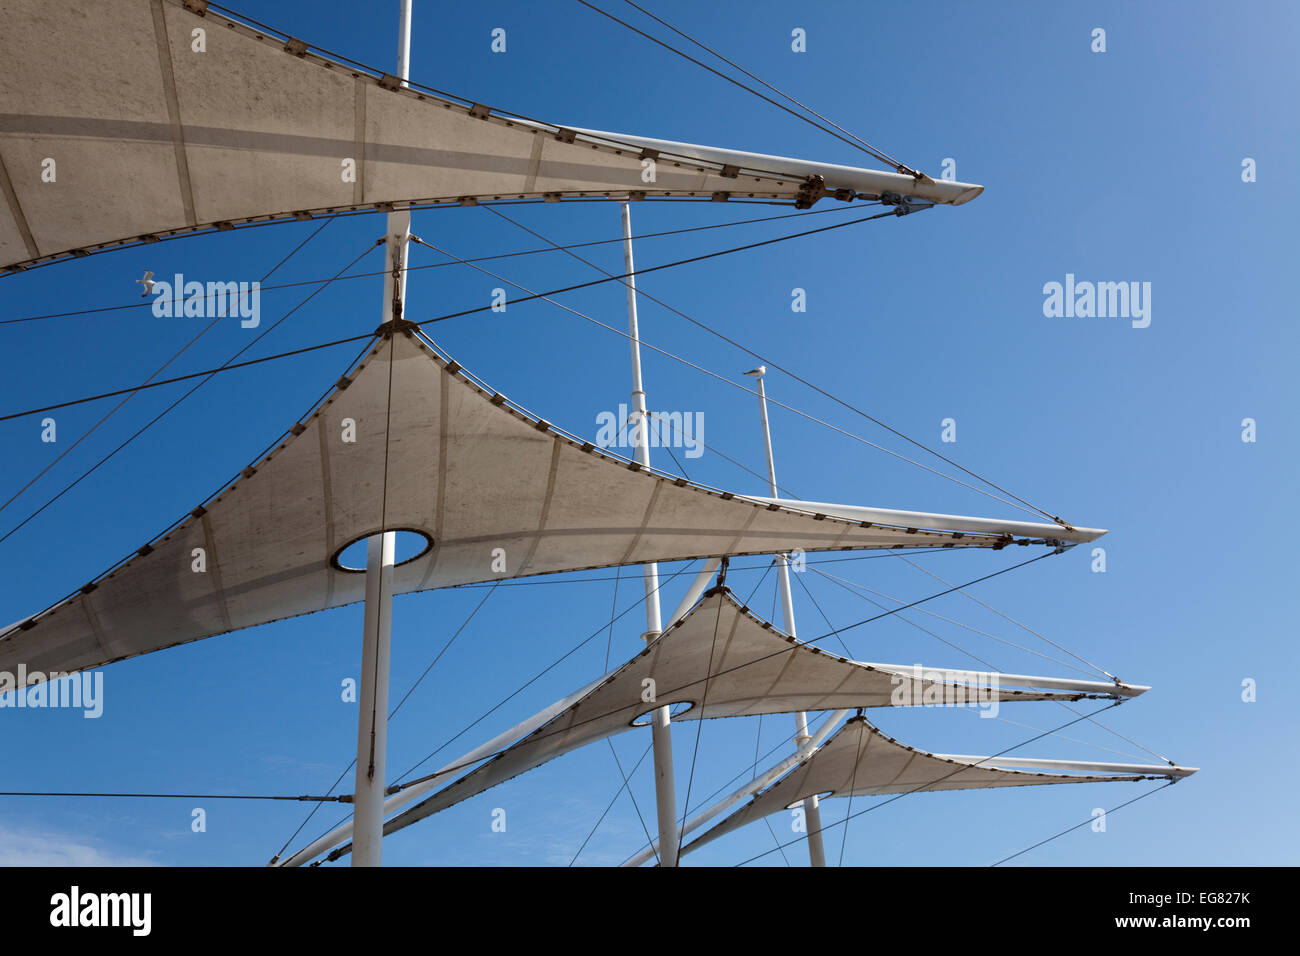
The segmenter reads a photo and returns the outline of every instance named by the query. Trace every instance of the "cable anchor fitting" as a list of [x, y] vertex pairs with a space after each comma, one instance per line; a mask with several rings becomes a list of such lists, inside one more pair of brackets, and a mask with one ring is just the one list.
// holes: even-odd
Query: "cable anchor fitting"
[[419, 323], [414, 322], [397, 317], [387, 322], [382, 324], [376, 328], [373, 334], [378, 337], [387, 338], [396, 333], [418, 330], [420, 327]]
[[901, 216], [925, 209], [932, 208], [934, 204], [919, 201], [916, 197], [909, 195], [903, 195], [896, 193], [882, 193], [880, 199], [881, 205], [896, 206], [894, 212], [896, 216]]
[[812, 175], [806, 179], [797, 192], [794, 205], [796, 209], [809, 209], [820, 199], [827, 195], [824, 176], [819, 175]]

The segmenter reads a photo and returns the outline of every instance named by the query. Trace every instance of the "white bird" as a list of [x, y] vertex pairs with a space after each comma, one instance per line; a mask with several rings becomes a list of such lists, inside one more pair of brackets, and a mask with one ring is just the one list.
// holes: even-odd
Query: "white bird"
[[154, 284], [152, 280], [153, 272], [146, 270], [142, 279], [134, 280], [145, 287], [141, 297], [148, 297], [152, 292]]

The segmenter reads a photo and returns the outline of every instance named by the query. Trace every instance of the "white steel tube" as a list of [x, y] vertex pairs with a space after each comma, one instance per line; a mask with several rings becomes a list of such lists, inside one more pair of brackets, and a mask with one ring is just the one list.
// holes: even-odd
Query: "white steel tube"
[[402, 86], [407, 86], [406, 82], [409, 78], [409, 63], [411, 32], [412, 0], [401, 0], [399, 27], [398, 75], [402, 81]]
[[831, 503], [804, 501], [774, 497], [744, 496], [750, 500], [766, 504], [776, 504], [791, 510], [842, 518], [855, 522], [866, 521], [876, 524], [932, 530], [969, 532], [983, 534], [1007, 534], [1020, 537], [1042, 538], [1081, 543], [1092, 542], [1107, 533], [1104, 529], [1075, 527], [1071, 529], [1055, 524], [1016, 521], [979, 517], [916, 512]]
[[976, 764], [982, 768], [1007, 769], [1072, 770], [1107, 774], [1138, 774], [1175, 777], [1186, 777], [1199, 769], [1169, 764], [1160, 765], [1007, 757], [985, 757], [966, 755], [934, 754], [937, 758], [963, 763]]
[[[818, 795], [813, 795], [803, 801], [808, 846], [811, 866], [816, 867], [826, 866]], [[770, 494], [775, 498], [779, 493], [776, 478], [764, 380], [765, 366], [747, 373], [757, 379], [770, 489]], [[778, 581], [782, 602], [786, 633], [792, 638], [797, 638], [792, 598], [788, 557], [784, 554], [777, 554]], [[798, 749], [803, 751], [809, 739], [806, 713], [801, 711], [795, 714], [796, 733], [795, 742]]]
[[668, 157], [677, 156], [707, 162], [738, 166], [742, 177], [746, 170], [778, 173], [794, 177], [822, 176], [828, 188], [849, 188], [869, 194], [895, 193], [937, 203], [959, 205], [974, 199], [984, 191], [981, 185], [941, 180], [917, 181], [912, 176], [899, 173], [855, 168], [791, 158], [654, 139], [644, 137], [576, 128], [577, 133], [618, 145], [630, 145], [653, 149]]
[[[352, 866], [380, 866], [382, 861], [382, 829], [386, 783], [386, 749], [390, 664], [393, 579], [396, 532], [385, 531], [368, 539], [367, 549], [366, 594], [353, 816], [353, 841]], [[388, 215], [386, 245], [388, 267], [385, 271], [383, 317], [385, 324], [401, 314], [405, 293], [405, 263], [409, 230], [409, 210]], [[412, 0], [402, 0], [399, 25], [398, 70], [403, 81], [408, 78]]]
[[366, 595], [353, 814], [354, 848], [351, 866], [380, 866], [382, 857], [382, 824], [384, 799], [392, 600], [392, 581], [396, 533], [386, 532], [368, 538], [366, 582]]
[[[353, 866], [380, 866], [382, 857], [382, 825], [386, 784], [386, 754], [394, 556], [396, 532], [386, 531], [370, 538], [367, 546], [366, 599], [353, 816]], [[405, 291], [405, 258], [409, 233], [409, 211], [391, 212], [387, 218], [387, 254], [382, 312], [385, 324], [401, 313]]]
[[[652, 736], [659, 842], [664, 849], [660, 856], [661, 866], [677, 866], [677, 825], [669, 707], [665, 705], [655, 710], [652, 720]], [[624, 202], [621, 210], [633, 383], [632, 398], [636, 460], [643, 466], [649, 466], [649, 428], [642, 377], [629, 204]], [[647, 629], [644, 636], [647, 643], [654, 640], [662, 630], [657, 563], [651, 563], [644, 566], [644, 582]]]
[[1093, 681], [1014, 674], [923, 667], [919, 665], [899, 665], [870, 662], [858, 662], [883, 672], [919, 681], [932, 677], [940, 682], [955, 682], [974, 687], [986, 687], [1000, 685], [1023, 687], [1046, 691], [1077, 691], [1091, 694], [1136, 697], [1151, 689], [1148, 685], [1136, 685], [1120, 682]]

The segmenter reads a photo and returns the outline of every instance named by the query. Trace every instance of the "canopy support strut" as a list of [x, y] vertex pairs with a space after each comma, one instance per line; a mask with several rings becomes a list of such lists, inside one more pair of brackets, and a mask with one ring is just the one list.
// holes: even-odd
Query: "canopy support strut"
[[[367, 539], [366, 593], [353, 817], [353, 850], [350, 865], [378, 867], [382, 862], [382, 832], [386, 783], [386, 750], [390, 665], [392, 605], [396, 532], [386, 530]], [[410, 219], [409, 209], [390, 213], [386, 221], [386, 264], [382, 313], [388, 336], [395, 334], [393, 324], [403, 318]], [[404, 84], [408, 78], [412, 0], [402, 0], [399, 29], [398, 74]]]
[[[818, 795], [812, 795], [802, 802], [811, 867], [825, 867], [825, 857]], [[761, 415], [765, 444], [770, 493], [774, 498], [779, 495], [776, 479], [764, 381], [765, 365], [745, 373], [757, 379]], [[792, 639], [797, 637], [792, 598], [788, 555], [779, 553], [776, 557], [778, 565], [778, 582], [783, 606], [785, 631]], [[802, 755], [811, 743], [806, 712], [795, 713], [796, 734], [794, 740], [798, 753]]]
[[359, 709], [353, 826], [354, 840], [351, 866], [381, 866], [383, 804], [384, 804], [392, 596], [392, 579], [395, 545], [395, 532], [386, 532], [369, 538], [367, 548], [366, 599]]
[[[676, 867], [678, 853], [678, 829], [676, 817], [675, 787], [669, 707], [665, 705], [655, 709], [652, 720], [652, 740], [654, 763], [660, 866]], [[649, 466], [649, 426], [642, 377], [629, 202], [621, 203], [621, 212], [633, 381], [632, 399], [635, 458], [643, 466]], [[644, 585], [647, 628], [643, 639], [650, 644], [662, 631], [658, 569], [657, 562], [644, 565]]]

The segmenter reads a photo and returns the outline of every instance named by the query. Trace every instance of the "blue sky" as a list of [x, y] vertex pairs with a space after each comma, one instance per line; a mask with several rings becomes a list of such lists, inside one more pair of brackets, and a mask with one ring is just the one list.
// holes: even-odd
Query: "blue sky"
[[[1120, 677], [1155, 689], [1101, 718], [1113, 730], [1202, 773], [1015, 861], [1026, 865], [1292, 864], [1297, 833], [1288, 795], [1300, 780], [1287, 755], [1300, 712], [1282, 677], [1295, 672], [1296, 566], [1284, 540], [1295, 469], [1294, 175], [1297, 9], [1282, 3], [956, 4], [909, 8], [847, 3], [704, 5], [657, 0], [651, 9], [895, 157], [938, 176], [944, 159], [987, 192], [970, 205], [857, 226], [644, 277], [642, 288], [1029, 500], [1078, 524], [1108, 528], [1104, 574], [1083, 547], [972, 588], [978, 598]], [[353, 757], [357, 707], [340, 701], [340, 681], [359, 676], [360, 606], [247, 630], [105, 668], [105, 713], [0, 710], [3, 790], [323, 793]], [[415, 5], [412, 78], [549, 122], [871, 166], [866, 156], [572, 2]], [[41, 610], [149, 539], [247, 464], [337, 378], [355, 351], [348, 346], [220, 375], [0, 546], [0, 622]], [[395, 778], [589, 635], [595, 638], [438, 753], [445, 762], [594, 677], [639, 649], [640, 609], [605, 631], [615, 597], [611, 571], [497, 590], [392, 721], [389, 774]], [[306, 805], [223, 801], [1, 798], [0, 859], [262, 864], [300, 824]], [[384, 845], [389, 864], [568, 864], [622, 784], [608, 744], [569, 755], [400, 833]], [[535, 413], [587, 437], [630, 389], [626, 341], [541, 302], [433, 325], [431, 336], [461, 364]], [[914, 795], [852, 820], [843, 841], [843, 863], [986, 865], [1157, 785], [1142, 783]], [[141, 383], [197, 331], [191, 320], [157, 319], [145, 308], [0, 327], [8, 371], [0, 390], [6, 412]], [[0, 319], [131, 302], [143, 270], [256, 280], [317, 227], [295, 223], [116, 252], [3, 279]], [[780, 482], [804, 499], [1015, 518], [1017, 511], [775, 407], [772, 424]], [[393, 69], [398, 4], [241, 0], [239, 11], [364, 63]], [[704, 411], [708, 445], [761, 471], [756, 399], [648, 351], [643, 361], [651, 408]], [[915, 747], [949, 753], [995, 753], [1072, 717], [1054, 703], [1003, 706], [1003, 722], [956, 710], [872, 712], [877, 725]], [[695, 808], [792, 732], [790, 717], [675, 727], [679, 805]], [[398, 597], [393, 628], [393, 700], [405, 692], [485, 594], [466, 589]], [[371, 330], [379, 322], [379, 278], [335, 283], [254, 347], [259, 356]], [[140, 394], [0, 515], [2, 535], [182, 394], [179, 385]], [[0, 423], [0, 499], [7, 499], [109, 410], [105, 402], [57, 412], [59, 443], [42, 444], [36, 418]], [[1069, 274], [1081, 280], [1151, 282], [1151, 323], [1043, 316], [1043, 286]], [[412, 230], [462, 258], [534, 247], [538, 241], [482, 209], [418, 212]], [[640, 847], [654, 810], [648, 757], [587, 844], [577, 863], [616, 863]], [[844, 635], [856, 658], [965, 668], [973, 659], [894, 617]], [[643, 300], [643, 339], [737, 380], [756, 360]], [[383, 232], [376, 215], [333, 221], [267, 283], [329, 277]], [[845, 218], [838, 210], [812, 217], [638, 242], [641, 268]], [[485, 304], [496, 281], [456, 266], [412, 273], [407, 313], [417, 319]], [[561, 204], [505, 212], [559, 243], [617, 237], [616, 204]], [[806, 572], [795, 595], [801, 634], [812, 637], [876, 613], [827, 577]], [[1015, 753], [1080, 759], [1148, 759], [1136, 746], [1084, 722]], [[920, 571], [890, 556], [820, 568], [905, 601], [940, 589]], [[769, 395], [847, 431], [909, 455], [907, 445], [775, 371]], [[1007, 671], [1069, 675], [1067, 668], [941, 621], [913, 616], [947, 640]], [[763, 216], [767, 207], [645, 203], [633, 209], [637, 233]], [[559, 254], [504, 261], [493, 269], [534, 289], [586, 281], [596, 273]], [[784, 864], [762, 825], [722, 838], [688, 862]], [[1061, 659], [1062, 653], [957, 594], [926, 608]], [[956, 584], [1027, 558], [1018, 552], [921, 555], [916, 563]], [[173, 366], [181, 372], [219, 365], [249, 339], [231, 322], [208, 333]], [[755, 477], [709, 452], [683, 462], [691, 478], [749, 494], [765, 491]], [[565, 302], [619, 328], [625, 323], [623, 289], [608, 284], [568, 295]], [[728, 582], [762, 614], [772, 614], [773, 578], [740, 561]], [[307, 294], [300, 288], [262, 293], [263, 327]], [[647, 732], [613, 740], [624, 769], [645, 753]], [[300, 843], [345, 815], [328, 805], [304, 828]], [[624, 572], [615, 606], [633, 605], [641, 584]], [[589, 253], [605, 269], [622, 267], [613, 245]], [[957, 443], [939, 444], [942, 419], [956, 419]], [[190, 832], [192, 807], [207, 810], [207, 832]], [[789, 50], [794, 27], [808, 30], [807, 53]], [[828, 857], [839, 860], [843, 826], [828, 833]], [[780, 843], [792, 839], [788, 817], [770, 818]], [[507, 52], [489, 51], [495, 27], [507, 30]], [[792, 289], [807, 290], [807, 312], [791, 312]], [[1243, 158], [1257, 161], [1258, 182], [1241, 181]], [[690, 571], [663, 589], [672, 608]], [[507, 810], [507, 832], [491, 831], [493, 809]], [[1257, 442], [1242, 442], [1242, 419], [1257, 421]], [[1106, 29], [1106, 53], [1090, 51], [1095, 27]], [[414, 249], [413, 265], [439, 261], [429, 249]], [[1257, 681], [1257, 701], [1241, 700], [1245, 679]], [[825, 807], [828, 825], [846, 812], [837, 800]]]

